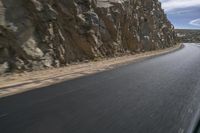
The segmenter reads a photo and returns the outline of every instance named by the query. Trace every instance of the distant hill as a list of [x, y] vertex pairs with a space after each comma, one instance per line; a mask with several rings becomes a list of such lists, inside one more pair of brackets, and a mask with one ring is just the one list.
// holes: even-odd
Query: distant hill
[[181, 42], [190, 43], [200, 43], [200, 30], [194, 29], [176, 29], [177, 35], [179, 39]]

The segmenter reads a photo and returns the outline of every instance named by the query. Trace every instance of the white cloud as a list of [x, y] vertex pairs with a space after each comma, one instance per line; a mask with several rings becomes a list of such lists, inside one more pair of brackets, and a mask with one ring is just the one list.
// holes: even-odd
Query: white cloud
[[179, 10], [168, 12], [168, 14], [177, 14], [175, 15], [181, 14], [183, 14], [194, 11], [191, 9], [181, 9], [183, 10]]
[[174, 10], [187, 8], [194, 7], [200, 7], [200, 0], [159, 0], [162, 2], [162, 6], [165, 10], [165, 11], [169, 12], [170, 11], [174, 11]]
[[193, 20], [188, 23], [191, 25], [200, 27], [200, 18]]

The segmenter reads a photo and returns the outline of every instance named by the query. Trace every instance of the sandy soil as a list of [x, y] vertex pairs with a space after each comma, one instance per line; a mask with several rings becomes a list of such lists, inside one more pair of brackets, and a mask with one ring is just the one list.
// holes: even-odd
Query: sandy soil
[[104, 59], [97, 61], [93, 61], [85, 63], [70, 65], [66, 67], [59, 68], [55, 68], [44, 70], [30, 72], [18, 73], [8, 75], [0, 77], [0, 97], [4, 97], [6, 96], [15, 94], [42, 87], [51, 85], [57, 83], [87, 75], [107, 70], [136, 61], [140, 59], [141, 59], [167, 53], [175, 50], [181, 47], [181, 45], [176, 45], [176, 46], [169, 48], [161, 50], [147, 52], [133, 55], [124, 55], [126, 56], [112, 58]]

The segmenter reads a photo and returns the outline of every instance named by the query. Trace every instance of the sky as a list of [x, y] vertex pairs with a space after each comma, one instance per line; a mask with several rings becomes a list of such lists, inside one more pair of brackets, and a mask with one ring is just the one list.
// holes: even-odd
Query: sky
[[200, 0], [159, 0], [162, 4], [162, 8], [164, 9], [166, 14], [167, 14], [168, 18], [177, 29], [200, 29]]

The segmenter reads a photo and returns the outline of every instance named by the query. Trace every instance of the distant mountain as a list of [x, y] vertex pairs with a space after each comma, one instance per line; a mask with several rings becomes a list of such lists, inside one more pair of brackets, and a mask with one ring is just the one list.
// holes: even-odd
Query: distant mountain
[[200, 43], [200, 30], [196, 29], [176, 29], [177, 35], [179, 39], [181, 42], [190, 43]]

